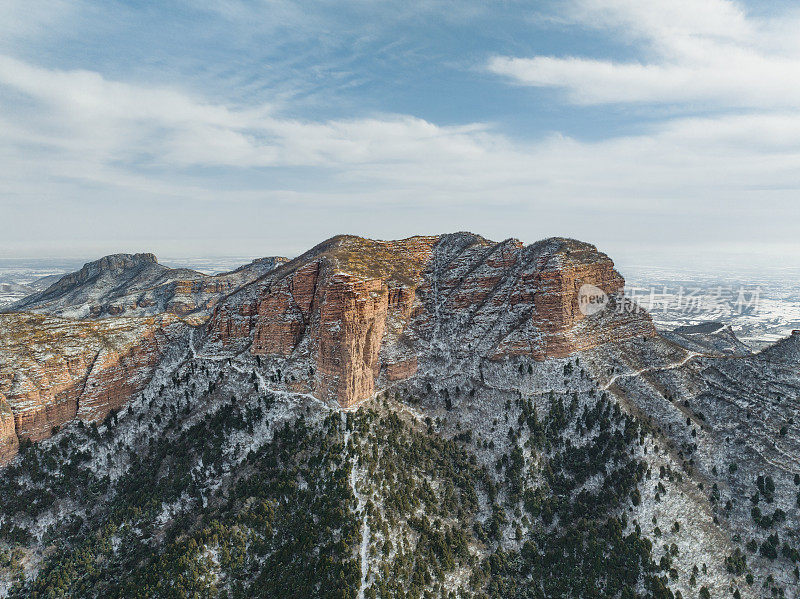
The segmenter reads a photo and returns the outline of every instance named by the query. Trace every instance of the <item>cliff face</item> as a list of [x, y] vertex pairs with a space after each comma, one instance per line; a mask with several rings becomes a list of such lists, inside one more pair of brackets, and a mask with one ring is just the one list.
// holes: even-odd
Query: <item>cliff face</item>
[[[638, 336], [656, 335], [649, 317], [613, 297], [625, 287], [622, 277], [613, 269], [613, 261], [590, 245], [566, 239], [551, 239], [526, 247], [516, 240], [494, 243], [470, 233], [418, 238], [383, 243], [354, 237], [336, 237], [226, 299], [215, 311], [206, 329], [208, 349], [231, 349], [283, 360], [287, 387], [310, 392], [321, 399], [336, 400], [345, 408], [374, 394], [377, 382], [407, 379], [430, 363], [451, 363], [525, 355], [537, 360], [562, 356], [608, 342]], [[607, 308], [596, 314], [585, 316], [578, 303], [581, 286], [591, 284], [611, 296]]]
[[[614, 297], [625, 285], [610, 259], [590, 245], [567, 239], [550, 239], [527, 246], [514, 239], [496, 243], [470, 233], [379, 242], [345, 235], [328, 240], [291, 262], [269, 259], [217, 277], [174, 280], [152, 255], [114, 256], [91, 264], [53, 285], [39, 299], [47, 312], [60, 305], [92, 314], [99, 289], [120, 309], [103, 308], [102, 314], [115, 318], [72, 320], [33, 314], [0, 314], [0, 463], [13, 456], [21, 439], [40, 440], [50, 435], [53, 428], [73, 419], [97, 420], [123, 405], [148, 383], [167, 345], [179, 342], [188, 325], [168, 313], [196, 313], [198, 297], [210, 298], [203, 311], [221, 298], [199, 340], [201, 352], [229, 358], [242, 351], [255, 356], [276, 385], [348, 407], [373, 395], [376, 389], [397, 381], [449, 371], [476, 372], [482, 362], [524, 356], [541, 361], [615, 341], [656, 335], [649, 317]], [[607, 307], [596, 314], [583, 314], [578, 295], [584, 284], [610, 296]], [[163, 313], [159, 317], [133, 318], [124, 302], [136, 297], [136, 306]], [[161, 284], [144, 292], [142, 286], [152, 284], [154, 275]]]
[[52, 429], [77, 417], [87, 421], [101, 420], [113, 409], [118, 409], [135, 393], [141, 390], [149, 381], [165, 347], [186, 327], [171, 316], [142, 319], [119, 318], [95, 322], [74, 321], [29, 314], [0, 314], [0, 463], [6, 462], [16, 453], [19, 441], [25, 439], [36, 441], [50, 436]]
[[431, 257], [437, 237], [418, 237], [395, 242], [382, 242], [350, 237], [337, 237], [320, 245], [259, 281], [235, 293], [216, 309], [207, 328], [208, 343], [219, 347], [249, 351], [253, 354], [284, 359], [295, 369], [287, 385], [293, 390], [310, 391], [322, 398], [334, 399], [346, 407], [372, 395], [383, 361], [379, 358], [387, 339], [396, 338], [410, 315], [422, 269]]
[[5, 464], [16, 455], [19, 445], [18, 437], [15, 432], [15, 427], [14, 416], [10, 406], [3, 395], [0, 393], [0, 465]]

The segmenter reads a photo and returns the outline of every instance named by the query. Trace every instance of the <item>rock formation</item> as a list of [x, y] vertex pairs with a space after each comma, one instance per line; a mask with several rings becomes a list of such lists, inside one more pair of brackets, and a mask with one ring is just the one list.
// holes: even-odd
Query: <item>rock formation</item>
[[[133, 398], [132, 405], [94, 431], [72, 426], [4, 469], [0, 478], [0, 530], [23, 549], [13, 569], [0, 563], [0, 597], [19, 579], [12, 596], [128, 596], [144, 590], [151, 595], [174, 591], [256, 595], [277, 580], [270, 596], [335, 588], [366, 596], [402, 594], [417, 583], [420, 562], [404, 559], [408, 554], [430, 558], [425, 592], [480, 597], [507, 590], [532, 596], [797, 597], [800, 464], [800, 333], [753, 354], [721, 323], [693, 325], [657, 336], [649, 317], [621, 294], [624, 284], [609, 258], [588, 244], [556, 237], [526, 246], [514, 239], [499, 243], [461, 233], [388, 242], [341, 236], [334, 238], [222, 297], [210, 318], [117, 316], [77, 321], [36, 314], [0, 314], [0, 465], [13, 458], [22, 441], [41, 439], [72, 418], [95, 422]], [[331, 409], [334, 401], [347, 408], [381, 391], [380, 401], [343, 415]], [[179, 283], [184, 298], [209, 279]], [[71, 566], [89, 555], [94, 572]], [[176, 556], [179, 568], [164, 568], [164, 555]], [[442, 546], [454, 548], [447, 560], [437, 557]], [[212, 559], [226, 550], [237, 560]], [[164, 310], [161, 296], [149, 309]], [[71, 289], [92, 284], [73, 280]]]
[[164, 312], [180, 315], [195, 314], [206, 315], [221, 297], [267, 273], [278, 265], [286, 262], [286, 258], [272, 257], [258, 259], [231, 272], [210, 276], [188, 269], [174, 269], [159, 264], [153, 253], [114, 254], [86, 264], [78, 271], [65, 275], [47, 288], [15, 303], [4, 311], [11, 312], [34, 312], [72, 318], [99, 318], [119, 316], [149, 316]]
[[186, 327], [173, 316], [140, 319], [122, 318], [99, 321], [75, 321], [30, 314], [1, 314], [0, 319], [0, 463], [4, 463], [15, 454], [20, 440], [27, 439], [36, 441], [50, 436], [53, 429], [77, 417], [85, 421], [100, 421], [113, 409], [119, 408], [148, 383], [165, 347], [176, 339]]
[[690, 351], [707, 355], [720, 355], [743, 356], [753, 353], [751, 349], [739, 340], [730, 326], [711, 321], [698, 324], [678, 327], [672, 331], [666, 332], [661, 332], [662, 337]]
[[[483, 362], [525, 356], [540, 362], [618, 340], [656, 335], [650, 318], [620, 296], [625, 283], [609, 258], [590, 245], [567, 239], [550, 239], [527, 246], [513, 239], [498, 243], [467, 233], [376, 242], [352, 236], [334, 237], [290, 262], [269, 258], [214, 278], [159, 266], [153, 254], [115, 255], [89, 264], [15, 307], [90, 317], [82, 321], [30, 314], [2, 314], [0, 323], [0, 462], [13, 455], [20, 439], [40, 440], [50, 435], [54, 427], [76, 418], [91, 422], [122, 406], [148, 383], [165, 347], [188, 329], [172, 314], [200, 314], [192, 323], [202, 323], [209, 308], [221, 299], [200, 337], [201, 351], [227, 358], [244, 351], [259, 358], [276, 384], [348, 407], [372, 396], [378, 388], [416, 376], [430, 376], [438, 367], [473, 373]], [[610, 300], [600, 313], [585, 315], [577, 300], [583, 285], [594, 286]], [[160, 317], [132, 318], [128, 314], [158, 312]]]
[[19, 441], [15, 431], [15, 425], [14, 416], [10, 406], [3, 395], [0, 393], [0, 465], [5, 464], [16, 455], [19, 445]]
[[[649, 317], [621, 297], [624, 282], [609, 258], [590, 245], [567, 239], [550, 239], [526, 247], [516, 240], [495, 243], [469, 233], [383, 242], [347, 236], [333, 238], [232, 295], [217, 307], [208, 325], [206, 342], [210, 349], [240, 351], [283, 360], [290, 388], [311, 392], [321, 399], [336, 400], [345, 408], [372, 395], [382, 378], [390, 382], [415, 375], [421, 363], [445, 360], [501, 359], [522, 354], [537, 360], [563, 356], [604, 343], [636, 336], [650, 337], [656, 334]], [[596, 286], [611, 298], [603, 312], [586, 317], [578, 306], [578, 292], [585, 283]]]

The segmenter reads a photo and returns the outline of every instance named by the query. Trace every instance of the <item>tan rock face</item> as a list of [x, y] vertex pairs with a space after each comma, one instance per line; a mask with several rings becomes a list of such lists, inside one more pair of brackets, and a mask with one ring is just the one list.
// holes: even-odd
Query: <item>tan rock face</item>
[[344, 408], [372, 395], [380, 366], [378, 358], [384, 336], [388, 307], [388, 290], [385, 282], [379, 279], [366, 280], [346, 274], [337, 273], [331, 277], [325, 289], [323, 301], [320, 306], [320, 323], [316, 340], [317, 391], [322, 397], [335, 398]]
[[0, 465], [7, 463], [18, 452], [19, 444], [18, 438], [16, 434], [14, 416], [12, 411], [4, 396], [0, 393]]
[[102, 420], [110, 410], [119, 408], [148, 383], [161, 356], [162, 349], [182, 325], [173, 317], [107, 319], [102, 321], [76, 321], [30, 314], [1, 314], [0, 319], [0, 463], [4, 463], [16, 453], [18, 441], [23, 439], [40, 440], [51, 435], [52, 429], [78, 417], [86, 421]]
[[395, 242], [377, 242], [355, 238], [335, 238], [289, 264], [259, 286], [250, 286], [215, 310], [208, 327], [209, 338], [226, 348], [249, 342], [251, 354], [304, 360], [308, 380], [289, 384], [292, 389], [310, 389], [320, 397], [336, 400], [345, 407], [372, 395], [382, 364], [379, 358], [385, 338], [397, 335], [411, 313], [415, 295], [409, 283], [419, 279], [421, 269], [428, 261], [436, 238], [417, 238]]
[[400, 361], [391, 362], [387, 361], [386, 366], [386, 376], [389, 381], [395, 381], [407, 379], [416, 374], [418, 369], [418, 360], [416, 356], [411, 357]]
[[255, 333], [252, 353], [256, 354], [289, 356], [298, 344], [308, 325], [317, 287], [320, 266], [320, 262], [313, 262], [292, 273], [287, 279], [282, 279], [276, 287], [259, 301], [256, 310], [258, 316], [255, 322]]
[[215, 310], [207, 329], [208, 341], [224, 348], [248, 349], [254, 354], [281, 358], [309, 373], [305, 381], [292, 380], [292, 385], [310, 390], [319, 398], [338, 401], [345, 408], [374, 394], [378, 380], [398, 381], [424, 372], [424, 364], [434, 360], [502, 359], [524, 354], [540, 361], [627, 337], [656, 335], [647, 314], [614, 310], [614, 303], [600, 314], [585, 316], [578, 305], [578, 292], [584, 284], [594, 285], [610, 296], [622, 291], [624, 283], [610, 259], [590, 245], [566, 239], [551, 239], [526, 247], [514, 239], [497, 244], [469, 233], [434, 237], [420, 237], [392, 242], [379, 242], [344, 236], [327, 241], [253, 285], [236, 292]]

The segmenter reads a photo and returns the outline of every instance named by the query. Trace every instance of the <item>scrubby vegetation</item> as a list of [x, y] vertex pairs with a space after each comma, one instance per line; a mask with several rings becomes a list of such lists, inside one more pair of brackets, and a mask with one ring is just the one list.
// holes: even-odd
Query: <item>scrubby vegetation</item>
[[[551, 394], [540, 407], [531, 400], [517, 402], [518, 419], [509, 431], [510, 447], [492, 464], [484, 463], [490, 444], [478, 448], [469, 430], [443, 436], [434, 424], [402, 418], [387, 400], [351, 413], [299, 411], [253, 450], [229, 447], [232, 437], [246, 439], [280, 407], [269, 394], [254, 402], [240, 402], [234, 396], [188, 426], [173, 412], [146, 451], [135, 452], [125, 474], [112, 481], [89, 468], [88, 442], [111, 443], [104, 435], [117, 423], [113, 415], [102, 429], [88, 427], [62, 432], [57, 442], [26, 449], [0, 482], [5, 500], [0, 509], [6, 519], [36, 518], [61, 501], [81, 505], [95, 498], [94, 509], [83, 510], [49, 528], [44, 540], [50, 547], [35, 578], [19, 578], [11, 597], [306, 597], [355, 598], [361, 589], [366, 597], [515, 597], [632, 596], [642, 587], [649, 597], [669, 597], [665, 565], [654, 563], [651, 544], [625, 515], [625, 506], [637, 503], [645, 466], [632, 452], [646, 431], [604, 397], [582, 398]], [[3, 539], [13, 550], [0, 566], [17, 569], [25, 546], [33, 541], [24, 528], [2, 527]], [[566, 431], [578, 430], [582, 444], [572, 444]]]
[[[649, 424], [622, 410], [619, 402], [600, 390], [553, 392], [503, 402], [481, 430], [473, 430], [461, 407], [464, 401], [480, 401], [475, 383], [464, 383], [445, 389], [429, 382], [417, 396], [406, 389], [347, 412], [263, 391], [255, 372], [241, 372], [243, 381], [229, 381], [220, 367], [192, 364], [173, 376], [141, 410], [111, 415], [101, 426], [69, 426], [46, 443], [27, 447], [0, 480], [0, 575], [13, 584], [10, 597], [225, 597], [426, 598], [532, 599], [588, 597], [679, 599], [676, 584], [696, 595], [716, 594], [705, 564], [690, 572], [680, 563], [684, 549], [674, 542], [688, 529], [683, 519], [637, 521], [644, 506], [669, 500], [694, 466], [689, 448], [678, 448], [674, 468], [649, 458], [660, 451]], [[748, 508], [757, 537], [739, 538], [720, 558], [719, 568], [739, 582], [730, 586], [732, 596], [742, 595], [736, 585], [756, 584], [751, 568], [754, 560], [799, 560], [795, 540], [787, 529], [782, 487], [767, 474], [749, 479]], [[727, 461], [697, 488], [721, 518], [733, 510], [723, 478], [738, 471]], [[125, 452], [124, 469], [114, 474], [98, 468], [94, 453]], [[145, 418], [145, 426], [157, 432], [137, 445], [116, 431]], [[782, 591], [778, 582], [758, 579], [771, 590]], [[27, 579], [22, 568], [33, 560], [38, 562]], [[60, 514], [47, 528], [33, 526]], [[578, 376], [578, 363], [565, 376]], [[265, 369], [264, 378], [283, 376]], [[522, 377], [531, 369], [519, 366]]]

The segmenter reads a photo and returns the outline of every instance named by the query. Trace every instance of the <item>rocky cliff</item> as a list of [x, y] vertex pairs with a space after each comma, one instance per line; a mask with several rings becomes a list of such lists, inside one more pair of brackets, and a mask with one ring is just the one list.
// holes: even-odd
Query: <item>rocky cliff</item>
[[[349, 407], [373, 395], [377, 389], [414, 377], [432, 377], [446, 369], [477, 373], [483, 362], [525, 356], [541, 361], [623, 339], [652, 336], [656, 333], [648, 316], [618, 297], [625, 283], [610, 259], [590, 245], [567, 239], [550, 239], [527, 246], [514, 239], [497, 243], [469, 233], [378, 241], [349, 236], [333, 237], [291, 262], [268, 258], [224, 275], [208, 277], [162, 267], [152, 254], [108, 256], [66, 276], [18, 308], [107, 318], [76, 320], [21, 313], [0, 314], [0, 460], [14, 455], [19, 440], [48, 438], [54, 428], [72, 419], [97, 420], [123, 405], [148, 382], [166, 344], [179, 340], [188, 327], [171, 316], [133, 318], [126, 315], [144, 312], [203, 314], [222, 297], [199, 340], [201, 351], [228, 358], [244, 351], [257, 357], [274, 385]], [[608, 305], [597, 314], [584, 314], [579, 304], [579, 291], [588, 284], [608, 295]]]
[[119, 409], [149, 381], [164, 349], [185, 331], [186, 326], [170, 315], [152, 318], [121, 318], [98, 321], [76, 321], [30, 314], [1, 314], [0, 319], [0, 464], [7, 462], [16, 453], [20, 440], [37, 441], [50, 436], [53, 429], [77, 417], [84, 421], [100, 421], [113, 409]]
[[0, 462], [10, 460], [24, 439], [42, 439], [69, 419], [100, 420], [117, 406], [119, 414], [94, 427], [70, 425], [24, 451], [0, 475], [0, 596], [171, 596], [176, 593], [320, 596], [319, 589], [343, 590], [353, 596], [404, 596], [410, 588], [437, 596], [646, 597], [798, 597], [800, 515], [800, 333], [755, 354], [742, 351], [729, 329], [711, 322], [655, 336], [649, 317], [618, 294], [624, 284], [609, 258], [589, 244], [552, 238], [527, 246], [513, 239], [497, 243], [467, 233], [387, 242], [335, 237], [224, 297], [205, 324], [193, 327], [174, 315], [73, 320], [30, 314], [0, 315]]
[[15, 431], [15, 424], [13, 412], [5, 397], [0, 393], [0, 465], [5, 464], [16, 455], [19, 445], [19, 441]]
[[[289, 389], [314, 393], [317, 398], [335, 400], [346, 407], [373, 395], [377, 384], [412, 377], [423, 364], [462, 364], [525, 355], [537, 360], [558, 357], [609, 342], [637, 336], [649, 337], [656, 334], [649, 317], [619, 297], [625, 282], [614, 269], [612, 260], [588, 244], [557, 237], [527, 246], [514, 239], [496, 243], [470, 233], [381, 242], [349, 236], [335, 237], [228, 297], [215, 309], [206, 331], [206, 351], [247, 352], [270, 359]], [[579, 292], [584, 285], [593, 285], [610, 297], [605, 310], [586, 316], [579, 307]]]

